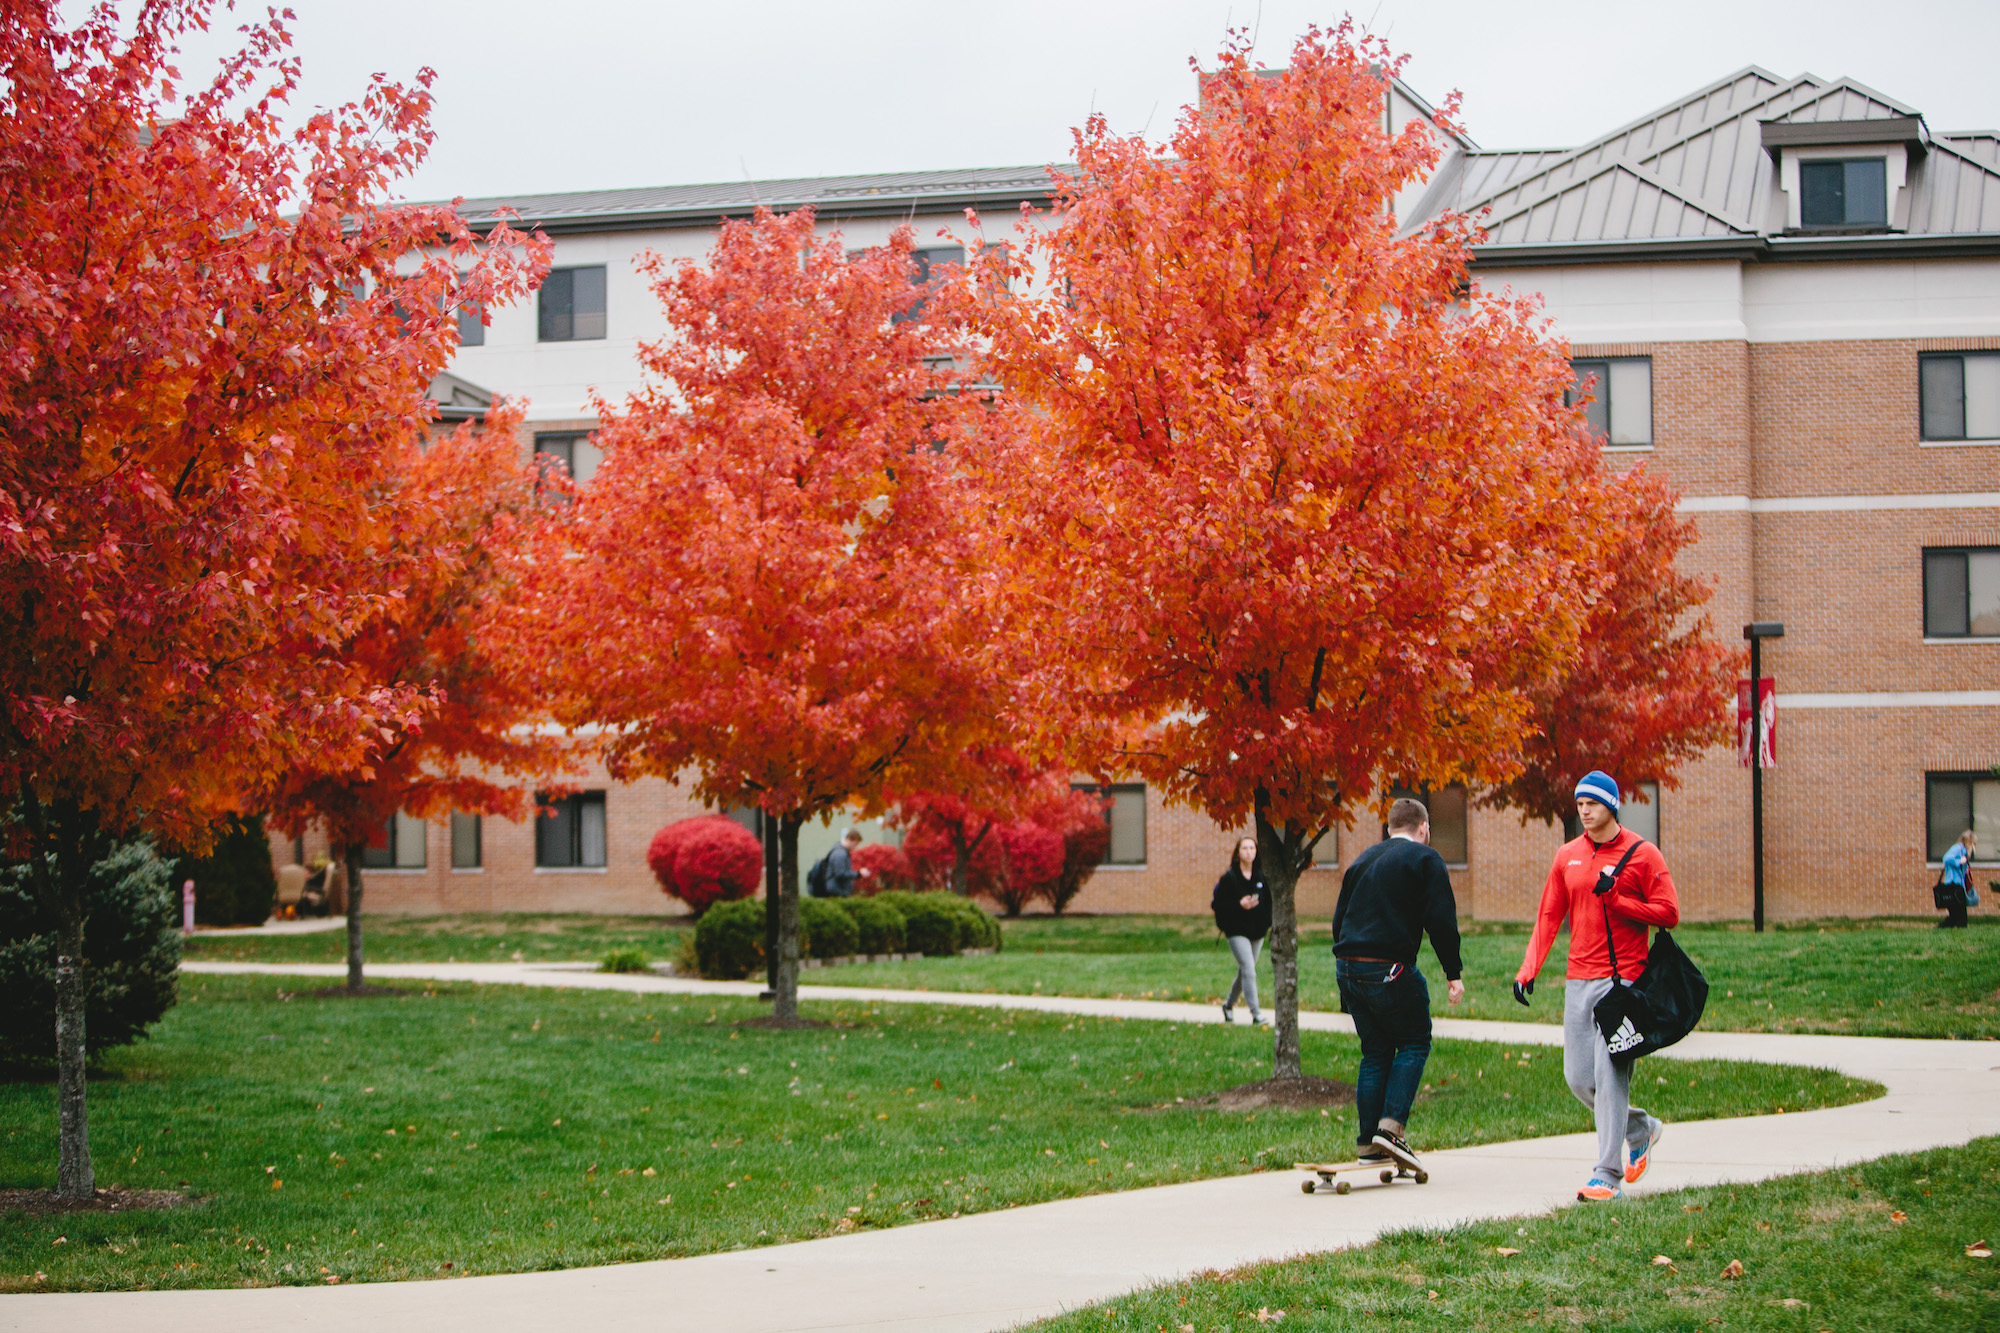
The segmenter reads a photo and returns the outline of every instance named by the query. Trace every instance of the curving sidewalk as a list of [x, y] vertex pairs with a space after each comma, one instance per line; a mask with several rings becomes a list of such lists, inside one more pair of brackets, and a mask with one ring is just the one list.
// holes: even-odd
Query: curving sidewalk
[[[1580, 1133], [1426, 1154], [1431, 1184], [1306, 1197], [1292, 1172], [1272, 1172], [1095, 1196], [846, 1236], [683, 1259], [542, 1273], [323, 1288], [21, 1295], [0, 1300], [0, 1329], [124, 1333], [133, 1328], [228, 1333], [281, 1329], [352, 1330], [401, 1327], [480, 1333], [557, 1328], [774, 1331], [996, 1330], [1193, 1272], [1367, 1243], [1385, 1230], [1539, 1212], [1568, 1203], [1595, 1149]], [[1815, 1112], [1675, 1124], [1642, 1191], [1761, 1179], [2000, 1134], [2000, 1043], [1698, 1032], [1666, 1055], [1825, 1066], [1885, 1084], [1887, 1095], [1872, 1102]], [[617, 975], [526, 964], [384, 964], [370, 967], [373, 978], [735, 995], [756, 993], [756, 985]], [[1188, 1023], [1219, 1022], [1215, 1009], [1191, 1004], [805, 986], [801, 998], [1014, 1008]], [[1438, 1036], [1537, 1045], [1559, 1044], [1556, 1025], [1440, 1019]], [[188, 963], [188, 972], [342, 977], [340, 965]], [[1307, 1012], [1300, 1021], [1308, 1031], [1352, 1031], [1343, 1015]]]

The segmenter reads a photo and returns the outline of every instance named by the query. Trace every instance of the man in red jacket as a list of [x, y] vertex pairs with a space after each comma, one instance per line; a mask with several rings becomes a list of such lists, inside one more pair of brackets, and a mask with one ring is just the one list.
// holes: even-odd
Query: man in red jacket
[[[1514, 986], [1515, 999], [1526, 1006], [1534, 981], [1566, 919], [1570, 930], [1564, 1017], [1564, 1075], [1573, 1094], [1595, 1113], [1599, 1162], [1577, 1199], [1595, 1202], [1622, 1198], [1622, 1183], [1634, 1183], [1644, 1175], [1664, 1127], [1659, 1119], [1628, 1103], [1631, 1065], [1614, 1063], [1592, 1012], [1614, 983], [1611, 953], [1615, 946], [1618, 976], [1631, 983], [1644, 971], [1649, 944], [1649, 926], [1675, 927], [1679, 920], [1676, 892], [1661, 852], [1619, 825], [1620, 788], [1607, 774], [1594, 770], [1579, 782], [1574, 793], [1583, 836], [1565, 844], [1557, 853], [1542, 895], [1536, 923]], [[1614, 883], [1609, 873], [1632, 852]]]

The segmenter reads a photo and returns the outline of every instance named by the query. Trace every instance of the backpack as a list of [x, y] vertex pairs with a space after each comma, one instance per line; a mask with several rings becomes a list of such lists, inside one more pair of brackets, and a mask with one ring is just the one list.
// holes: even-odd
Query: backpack
[[828, 896], [831, 885], [832, 873], [830, 863], [832, 853], [829, 851], [811, 866], [808, 872], [806, 886], [808, 895], [816, 898]]
[[[1626, 1066], [1638, 1058], [1678, 1042], [1692, 1030], [1703, 1014], [1708, 991], [1707, 980], [1665, 929], [1656, 931], [1641, 978], [1627, 985], [1619, 979], [1608, 908], [1608, 892], [1599, 898], [1605, 914], [1607, 944], [1612, 966], [1612, 987], [1593, 1009], [1593, 1017], [1616, 1065]], [[1614, 869], [1600, 873], [1614, 883], [1643, 840], [1636, 839]]]

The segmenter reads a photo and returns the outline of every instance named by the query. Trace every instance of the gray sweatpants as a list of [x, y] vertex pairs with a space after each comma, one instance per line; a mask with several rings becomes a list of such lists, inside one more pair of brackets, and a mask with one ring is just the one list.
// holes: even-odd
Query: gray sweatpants
[[1262, 939], [1254, 941], [1242, 936], [1226, 936], [1227, 941], [1237, 964], [1237, 976], [1232, 982], [1224, 1007], [1232, 1009], [1240, 996], [1247, 999], [1253, 1018], [1260, 1014], [1256, 976], [1256, 960], [1261, 949]]
[[1645, 1110], [1630, 1106], [1630, 1063], [1621, 1069], [1613, 1061], [1593, 1018], [1593, 1008], [1614, 983], [1608, 979], [1567, 979], [1564, 1016], [1564, 1077], [1573, 1094], [1595, 1114], [1598, 1157], [1596, 1173], [1605, 1180], [1622, 1183], [1628, 1143], [1636, 1145], [1649, 1135], [1651, 1118]]

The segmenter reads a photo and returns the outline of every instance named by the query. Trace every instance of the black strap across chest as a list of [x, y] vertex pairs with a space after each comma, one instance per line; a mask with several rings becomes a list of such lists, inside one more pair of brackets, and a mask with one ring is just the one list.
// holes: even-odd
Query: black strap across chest
[[1618, 879], [1637, 850], [1645, 844], [1645, 840], [1636, 837], [1610, 872], [1613, 888], [1599, 897], [1604, 914], [1607, 949], [1610, 957], [1612, 980], [1615, 985], [1620, 979], [1608, 907], [1608, 903]]

